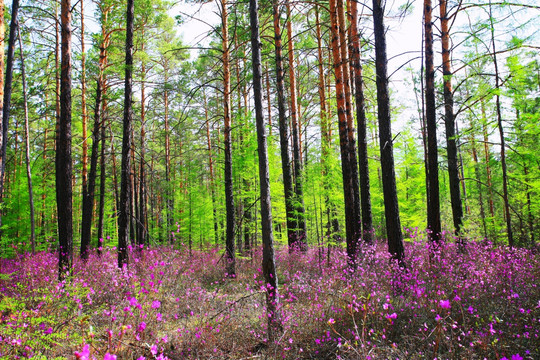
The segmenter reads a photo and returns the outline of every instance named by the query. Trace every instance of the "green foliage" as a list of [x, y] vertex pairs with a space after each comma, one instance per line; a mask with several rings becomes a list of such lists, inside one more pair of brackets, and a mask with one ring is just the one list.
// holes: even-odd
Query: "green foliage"
[[[134, 88], [134, 181], [138, 184], [141, 162], [146, 174], [147, 224], [151, 244], [165, 243], [168, 217], [172, 218], [176, 247], [222, 245], [225, 218], [223, 176], [223, 77], [221, 23], [213, 24], [207, 36], [196, 45], [198, 52], [188, 50], [178, 35], [176, 26], [188, 18], [175, 14], [172, 1], [136, 1]], [[540, 211], [540, 173], [538, 169], [540, 99], [538, 95], [539, 63], [538, 53], [527, 49], [537, 38], [536, 15], [504, 4], [483, 2], [467, 8], [467, 27], [460, 26], [464, 12], [457, 12], [456, 31], [451, 32], [455, 73], [450, 76], [455, 87], [454, 95], [460, 157], [463, 180], [462, 196], [465, 210], [465, 231], [467, 237], [488, 237], [496, 242], [505, 243], [500, 151], [496, 122], [495, 95], [502, 97], [503, 124], [506, 136], [513, 227], [519, 234], [519, 245], [531, 245], [534, 237], [538, 238]], [[331, 144], [322, 144], [315, 12], [313, 4], [296, 4], [291, 8], [304, 164], [303, 181], [309, 244], [338, 245], [344, 231], [344, 209], [333, 73], [329, 62], [329, 15], [324, 4], [319, 7], [322, 30], [323, 66], [327, 114], [332, 133]], [[57, 228], [54, 174], [54, 146], [56, 115], [56, 61], [55, 2], [47, 1], [22, 9], [21, 28], [28, 82], [31, 156], [37, 226], [37, 248], [41, 251], [54, 251]], [[104, 247], [113, 247], [116, 242], [116, 206], [120, 183], [125, 31], [125, 3], [119, 0], [103, 0], [94, 6], [96, 26], [86, 26], [86, 52], [87, 105], [90, 124], [93, 120], [96, 82], [100, 73], [100, 49], [105, 51], [107, 61], [101, 75], [106, 79], [104, 122], [106, 128], [104, 216]], [[239, 243], [245, 231], [255, 244], [259, 235], [257, 149], [251, 97], [251, 60], [247, 3], [229, 3], [234, 197], [236, 205], [236, 231]], [[423, 230], [425, 226], [426, 198], [423, 144], [421, 133], [421, 80], [415, 63], [411, 63], [412, 83], [404, 84], [418, 96], [416, 105], [409, 105], [395, 90], [391, 98], [396, 137], [394, 145], [399, 204], [404, 228]], [[28, 193], [23, 162], [23, 108], [19, 67], [16, 63], [4, 193], [1, 250], [2, 257], [14, 257], [29, 250]], [[261, 2], [261, 26], [266, 121], [270, 121], [268, 143], [275, 241], [286, 243], [286, 223], [277, 122], [275, 83], [275, 64], [270, 2]], [[374, 64], [366, 60], [373, 56], [373, 45], [365, 37], [362, 48], [364, 86], [368, 132], [368, 148], [373, 218], [377, 238], [386, 237], [379, 152]], [[78, 6], [74, 12], [73, 61], [73, 95], [74, 241], [77, 248], [81, 211], [82, 140], [80, 22]], [[451, 214], [444, 148], [444, 124], [439, 121], [441, 211], [444, 225], [451, 230]], [[499, 53], [500, 89], [495, 89], [491, 30]], [[166, 180], [165, 135], [170, 138], [171, 179]], [[394, 7], [401, 16], [407, 16], [415, 9], [408, 0]], [[165, 109], [166, 105], [170, 130], [165, 134]], [[339, 223], [339, 231], [328, 224], [335, 218]], [[145, 91], [144, 115], [141, 100], [143, 84]], [[370, 20], [361, 20], [362, 26], [369, 30]], [[323, 146], [328, 146], [328, 155], [323, 159]], [[94, 225], [93, 247], [98, 241]], [[143, 115], [145, 138], [141, 139]], [[473, 160], [473, 142], [477, 160]]]

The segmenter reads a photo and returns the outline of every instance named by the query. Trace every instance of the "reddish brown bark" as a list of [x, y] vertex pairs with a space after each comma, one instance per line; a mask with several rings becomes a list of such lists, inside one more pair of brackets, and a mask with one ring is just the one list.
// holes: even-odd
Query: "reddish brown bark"
[[358, 216], [360, 212], [356, 209], [355, 198], [354, 183], [351, 156], [355, 157], [355, 152], [351, 153], [351, 148], [349, 134], [350, 129], [348, 125], [349, 117], [347, 114], [346, 88], [343, 61], [343, 51], [342, 47], [346, 45], [340, 41], [340, 27], [338, 21], [339, 8], [335, 0], [330, 0], [331, 37], [332, 35], [331, 43], [336, 83], [336, 95], [338, 114], [339, 131], [343, 185], [345, 208], [346, 238], [347, 244], [347, 252], [349, 263], [354, 267], [356, 263], [358, 247], [359, 231], [360, 220]]

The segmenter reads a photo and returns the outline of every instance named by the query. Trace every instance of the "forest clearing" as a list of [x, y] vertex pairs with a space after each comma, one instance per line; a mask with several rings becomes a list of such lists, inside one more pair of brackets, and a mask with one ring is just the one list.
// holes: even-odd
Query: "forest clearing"
[[456, 0], [264, 0], [191, 2], [164, 0], [0, 0], [0, 134], [0, 359], [106, 359], [478, 359], [519, 360], [540, 358], [540, 219], [540, 56], [540, 7], [534, 1]]

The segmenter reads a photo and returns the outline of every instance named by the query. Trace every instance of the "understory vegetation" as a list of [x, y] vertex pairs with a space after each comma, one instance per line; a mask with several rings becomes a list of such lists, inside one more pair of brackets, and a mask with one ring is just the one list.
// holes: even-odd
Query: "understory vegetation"
[[53, 252], [25, 253], [14, 259], [1, 259], [3, 277], [0, 281], [0, 358], [5, 359], [33, 358], [38, 359], [221, 359], [225, 358], [346, 359], [538, 359], [540, 355], [540, 290], [536, 281], [540, 276], [540, 257], [532, 250], [494, 246], [488, 242], [471, 242], [461, 247], [453, 242], [443, 243], [437, 248], [424, 239], [412, 235], [405, 243], [407, 268], [403, 270], [392, 262], [383, 241], [362, 249], [358, 266], [354, 273], [350, 272], [345, 255], [339, 248], [325, 249], [313, 248], [306, 252], [289, 254], [287, 247], [282, 247], [276, 254], [279, 285], [282, 334], [275, 342], [269, 343], [266, 338], [265, 290], [260, 251], [252, 251], [237, 259], [237, 275], [233, 279], [225, 277], [222, 250], [189, 251], [182, 245], [177, 249], [162, 247], [131, 250], [132, 263], [121, 271], [117, 266], [115, 248], [106, 249], [101, 256], [92, 253], [86, 263], [75, 259], [73, 277], [61, 283], [57, 282], [57, 254]]

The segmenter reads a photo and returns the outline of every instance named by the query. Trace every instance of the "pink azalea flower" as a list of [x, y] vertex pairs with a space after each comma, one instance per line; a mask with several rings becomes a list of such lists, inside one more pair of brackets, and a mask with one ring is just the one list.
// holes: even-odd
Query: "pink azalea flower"
[[88, 344], [85, 344], [81, 352], [77, 352], [77, 350], [74, 354], [76, 359], [85, 360], [89, 360], [90, 353]]
[[452, 308], [451, 307], [450, 300], [440, 300], [439, 304], [441, 308], [448, 309]]
[[136, 330], [139, 332], [140, 332], [144, 331], [146, 327], [146, 323], [145, 322], [141, 322], [139, 325], [138, 329]]

